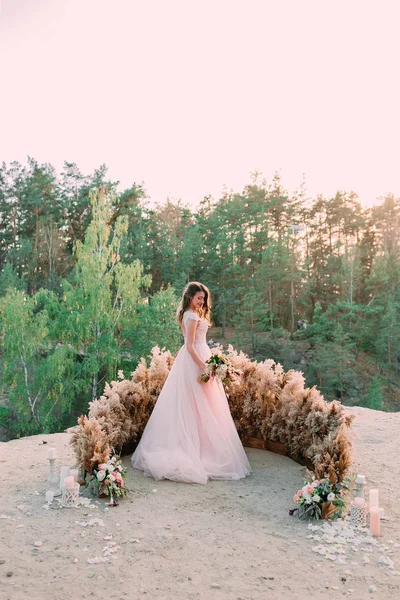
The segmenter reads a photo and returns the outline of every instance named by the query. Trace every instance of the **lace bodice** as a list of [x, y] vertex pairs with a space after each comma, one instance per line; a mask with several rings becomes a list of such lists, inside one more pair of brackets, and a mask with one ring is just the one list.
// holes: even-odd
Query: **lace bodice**
[[189, 310], [184, 313], [182, 323], [182, 331], [186, 342], [186, 325], [189, 320], [194, 320], [199, 322], [199, 323], [196, 329], [195, 338], [195, 344], [202, 343], [206, 343], [206, 336], [209, 325], [207, 319], [201, 318], [196, 312]]

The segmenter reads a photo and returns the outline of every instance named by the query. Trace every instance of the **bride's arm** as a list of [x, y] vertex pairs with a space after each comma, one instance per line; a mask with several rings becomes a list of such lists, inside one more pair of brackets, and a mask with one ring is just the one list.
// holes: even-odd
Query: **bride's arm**
[[198, 366], [205, 372], [206, 367], [206, 363], [200, 357], [195, 349], [194, 345], [196, 329], [198, 325], [198, 321], [190, 319], [185, 323], [186, 335], [186, 347], [189, 353]]

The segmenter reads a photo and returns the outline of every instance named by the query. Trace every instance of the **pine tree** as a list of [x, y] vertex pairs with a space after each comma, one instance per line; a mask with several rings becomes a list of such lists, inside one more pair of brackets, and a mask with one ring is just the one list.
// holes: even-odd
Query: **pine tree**
[[367, 392], [361, 404], [361, 405], [374, 410], [382, 410], [383, 406], [383, 394], [381, 381], [379, 377], [375, 376], [372, 380], [370, 384]]

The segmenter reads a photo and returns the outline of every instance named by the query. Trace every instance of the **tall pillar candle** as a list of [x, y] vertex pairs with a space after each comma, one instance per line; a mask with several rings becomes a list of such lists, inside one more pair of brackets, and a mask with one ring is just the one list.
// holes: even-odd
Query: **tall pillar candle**
[[370, 529], [373, 536], [380, 536], [380, 509], [378, 508], [373, 508], [371, 509], [370, 510]]
[[372, 509], [379, 508], [379, 490], [377, 489], [371, 489], [369, 492], [369, 506], [370, 510]]

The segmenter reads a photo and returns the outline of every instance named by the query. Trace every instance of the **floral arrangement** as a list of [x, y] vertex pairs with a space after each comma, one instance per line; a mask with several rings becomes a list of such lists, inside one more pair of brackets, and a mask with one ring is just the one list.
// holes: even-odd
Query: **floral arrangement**
[[208, 382], [213, 377], [218, 377], [224, 384], [233, 383], [237, 383], [240, 381], [241, 371], [235, 368], [229, 358], [221, 352], [214, 352], [206, 362], [206, 371], [199, 378], [201, 382]]
[[343, 491], [349, 489], [345, 482], [337, 483], [332, 483], [329, 479], [327, 473], [325, 478], [319, 479], [315, 477], [314, 473], [307, 470], [307, 479], [304, 486], [296, 492], [293, 499], [298, 508], [290, 510], [290, 514], [294, 514], [297, 510], [299, 518], [304, 519], [309, 518], [313, 520], [324, 519], [332, 517], [341, 517], [346, 504], [343, 495]]
[[106, 463], [100, 463], [93, 470], [92, 474], [87, 482], [90, 489], [98, 494], [98, 496], [110, 496], [109, 506], [118, 506], [116, 499], [124, 496], [128, 493], [123, 476], [126, 474], [126, 470], [118, 456], [113, 456], [108, 459]]

